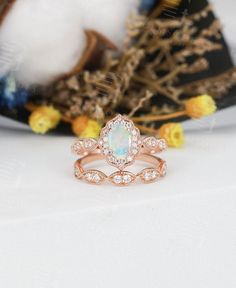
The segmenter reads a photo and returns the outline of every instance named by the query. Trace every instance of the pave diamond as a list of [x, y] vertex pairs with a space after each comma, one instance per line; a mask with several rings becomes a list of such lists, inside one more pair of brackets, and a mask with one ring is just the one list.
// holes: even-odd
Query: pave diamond
[[159, 149], [162, 151], [167, 149], [167, 143], [164, 139], [160, 139], [158, 142]]
[[96, 149], [97, 145], [98, 144], [96, 140], [92, 138], [87, 138], [89, 139], [77, 139], [74, 144], [73, 144], [71, 148], [73, 153], [79, 155], [89, 152], [91, 152]]
[[123, 185], [121, 186], [127, 185], [134, 181], [135, 179], [135, 175], [130, 172], [126, 171], [118, 171], [120, 172], [116, 172], [112, 174], [109, 178], [112, 183], [118, 185]]
[[105, 179], [105, 174], [102, 173], [102, 172], [95, 170], [89, 170], [91, 171], [84, 172], [84, 174], [83, 175], [85, 180], [90, 183], [95, 184], [101, 184]]
[[116, 184], [118, 184], [122, 183], [122, 176], [120, 175], [115, 175], [113, 179]]
[[144, 137], [143, 143], [144, 147], [153, 154], [158, 152], [162, 152], [162, 151], [166, 150], [167, 146], [167, 144], [165, 140], [163, 139], [157, 139], [154, 137], [146, 137], [145, 139]]
[[72, 153], [77, 154], [77, 155], [82, 154], [84, 150], [81, 142], [82, 141], [76, 140], [71, 147], [71, 149]]
[[132, 181], [132, 177], [128, 174], [126, 175], [124, 175], [123, 178], [123, 182], [126, 183], [130, 183]]
[[140, 175], [141, 180], [147, 183], [150, 182], [152, 182], [158, 179], [160, 176], [159, 172], [154, 168], [147, 168], [143, 170]]

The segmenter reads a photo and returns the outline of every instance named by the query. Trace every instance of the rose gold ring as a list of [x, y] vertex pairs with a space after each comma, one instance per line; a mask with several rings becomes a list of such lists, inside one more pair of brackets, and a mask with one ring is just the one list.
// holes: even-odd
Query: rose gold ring
[[[153, 182], [166, 175], [166, 162], [160, 158], [153, 155], [163, 151], [168, 147], [164, 139], [158, 139], [154, 137], [142, 137], [138, 128], [136, 128], [131, 120], [124, 116], [119, 115], [108, 122], [101, 132], [100, 137], [98, 140], [90, 138], [86, 139], [78, 139], [72, 146], [72, 151], [81, 157], [75, 162], [74, 171], [76, 178], [84, 180], [89, 183], [94, 184], [101, 184], [107, 179], [113, 184], [121, 186], [127, 185], [138, 179], [145, 183]], [[99, 170], [89, 169], [85, 169], [85, 164], [104, 159], [111, 165], [120, 170], [108, 175]], [[133, 173], [124, 169], [133, 164], [136, 160], [149, 163], [149, 166], [137, 173]]]

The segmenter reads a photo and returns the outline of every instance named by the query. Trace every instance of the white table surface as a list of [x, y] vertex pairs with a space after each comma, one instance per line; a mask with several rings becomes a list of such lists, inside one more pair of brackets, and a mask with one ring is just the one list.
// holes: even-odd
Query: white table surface
[[25, 126], [0, 117], [0, 287], [9, 288], [93, 288], [97, 287], [106, 288], [130, 287], [141, 288], [172, 287], [183, 288], [236, 288], [236, 175], [235, 171], [236, 159], [236, 106], [217, 113], [213, 116], [195, 122], [189, 121], [184, 124], [186, 132], [186, 143], [183, 149], [170, 149], [162, 155], [168, 161], [169, 169], [167, 177], [160, 182], [148, 185], [135, 185], [123, 188], [106, 185], [98, 187], [77, 181], [72, 175], [74, 156], [70, 154], [71, 137], [47, 135], [43, 136], [35, 135]]

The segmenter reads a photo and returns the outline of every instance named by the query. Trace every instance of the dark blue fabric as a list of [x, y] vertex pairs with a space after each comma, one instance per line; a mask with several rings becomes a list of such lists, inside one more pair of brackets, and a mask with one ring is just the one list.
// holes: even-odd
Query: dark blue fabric
[[158, 0], [141, 0], [140, 9], [142, 11], [148, 11], [153, 8], [155, 4], [157, 1]]
[[15, 108], [24, 106], [28, 99], [29, 93], [26, 89], [17, 86], [16, 82], [13, 76], [9, 75], [0, 79], [0, 106], [9, 109], [13, 109]]

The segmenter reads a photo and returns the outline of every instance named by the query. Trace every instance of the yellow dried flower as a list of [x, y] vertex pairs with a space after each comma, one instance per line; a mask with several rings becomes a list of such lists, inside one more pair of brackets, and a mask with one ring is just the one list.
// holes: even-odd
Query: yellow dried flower
[[87, 127], [85, 129], [80, 135], [81, 138], [98, 138], [101, 130], [101, 124], [94, 120], [89, 119], [91, 120], [88, 120]]
[[51, 106], [50, 107], [46, 106], [41, 106], [34, 110], [31, 114], [29, 118], [29, 124], [31, 128], [35, 133], [40, 134], [44, 134], [50, 130], [51, 129], [55, 128], [58, 124], [60, 122], [61, 116], [60, 112]]
[[101, 130], [101, 126], [100, 123], [94, 120], [90, 119], [86, 116], [79, 116], [73, 121], [72, 125], [72, 129], [73, 131], [78, 137], [83, 138], [98, 138], [99, 135]]
[[183, 129], [181, 124], [177, 123], [169, 123], [162, 125], [159, 131], [159, 135], [160, 137], [165, 139], [166, 140], [169, 147], [173, 147], [177, 148], [181, 147], [184, 143], [184, 134]]
[[76, 118], [75, 118], [72, 123], [72, 129], [75, 135], [80, 136], [81, 133], [86, 129], [89, 119], [87, 116], [80, 116]]
[[186, 112], [188, 116], [194, 119], [197, 119], [206, 116], [210, 115], [216, 112], [217, 109], [216, 104], [214, 100], [211, 96], [207, 95], [202, 95], [190, 99], [185, 102], [185, 106]]

